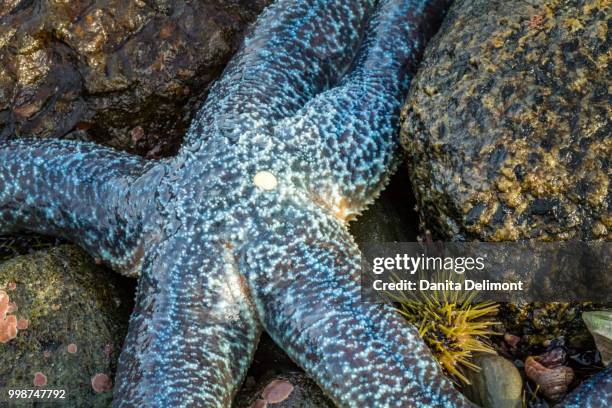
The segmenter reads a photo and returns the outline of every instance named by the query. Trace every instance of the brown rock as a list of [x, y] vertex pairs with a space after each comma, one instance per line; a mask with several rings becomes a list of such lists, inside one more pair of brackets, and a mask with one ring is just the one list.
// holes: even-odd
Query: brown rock
[[408, 156], [412, 183], [424, 223], [439, 234], [456, 239], [472, 239], [498, 241], [526, 239], [611, 239], [612, 228], [609, 161], [612, 155], [609, 53], [610, 2], [594, 0], [539, 1], [498, 0], [460, 0], [455, 2], [437, 36], [429, 45], [420, 71], [414, 80], [403, 114], [402, 143]]
[[500, 356], [493, 354], [479, 353], [474, 356], [473, 362], [480, 370], [466, 370], [466, 375], [471, 384], [464, 386], [464, 393], [475, 403], [484, 408], [518, 408], [522, 406], [523, 383], [519, 372], [512, 362]]
[[140, 154], [166, 155], [174, 151], [203, 98], [209, 83], [218, 76], [242, 37], [245, 28], [271, 0], [227, 1], [160, 0], [155, 2], [106, 0], [95, 2], [77, 0], [50, 2], [4, 1], [0, 10], [0, 139], [31, 136], [87, 139]]
[[[38, 387], [67, 390], [63, 405], [73, 407], [109, 407], [113, 393], [103, 391], [112, 389], [112, 376], [116, 371], [118, 352], [105, 353], [105, 348], [110, 345], [119, 350], [125, 336], [133, 299], [132, 282], [93, 264], [93, 260], [75, 247], [62, 246], [10, 259], [0, 264], [0, 287], [6, 287], [12, 282], [16, 283], [14, 290], [7, 292], [0, 290], [0, 317], [7, 312], [9, 298], [19, 306], [17, 314], [11, 316], [11, 339], [0, 345], [0, 384], [7, 389], [28, 389]], [[32, 400], [19, 406], [35, 406], [39, 403]], [[2, 323], [0, 318], [0, 343], [3, 335]], [[97, 377], [93, 383], [92, 378], [103, 373], [106, 377]], [[92, 386], [101, 391], [93, 393]]]

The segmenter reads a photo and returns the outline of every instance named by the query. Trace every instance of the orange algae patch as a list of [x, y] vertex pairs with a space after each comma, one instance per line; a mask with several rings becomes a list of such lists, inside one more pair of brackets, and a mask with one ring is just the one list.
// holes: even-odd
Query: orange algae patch
[[8, 294], [4, 291], [0, 289], [0, 316], [4, 317], [6, 314], [8, 310], [9, 302], [9, 298]]
[[33, 384], [37, 387], [42, 387], [46, 385], [47, 383], [47, 377], [41, 372], [36, 372], [34, 376]]
[[9, 298], [8, 294], [4, 291], [0, 289], [0, 343], [6, 343], [11, 340], [15, 338], [17, 334], [17, 318], [13, 315], [7, 315], [10, 311]]
[[92, 387], [95, 392], [100, 393], [105, 392], [111, 390], [113, 385], [111, 379], [107, 375], [102, 373], [98, 373], [91, 379], [91, 383]]
[[26, 330], [29, 326], [29, 320], [25, 319], [19, 319], [17, 322], [17, 329], [20, 330]]
[[252, 404], [250, 408], [266, 408], [268, 407], [268, 403], [267, 401], [262, 399], [258, 399]]
[[265, 387], [262, 393], [262, 398], [266, 400], [269, 403], [278, 403], [283, 401], [287, 399], [294, 389], [294, 386], [290, 382], [283, 380], [274, 380]]

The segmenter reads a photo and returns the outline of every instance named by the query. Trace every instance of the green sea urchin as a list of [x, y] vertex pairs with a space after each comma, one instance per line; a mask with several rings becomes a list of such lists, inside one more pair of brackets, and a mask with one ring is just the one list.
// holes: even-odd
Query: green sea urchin
[[399, 297], [395, 296], [393, 300], [397, 302], [399, 312], [411, 323], [418, 327], [419, 332], [434, 355], [445, 370], [452, 378], [466, 384], [470, 383], [463, 373], [464, 368], [475, 370], [480, 369], [471, 360], [474, 352], [496, 353], [487, 341], [487, 337], [497, 334], [492, 328], [498, 323], [493, 319], [498, 310], [498, 305], [493, 302], [474, 302], [475, 292], [445, 291], [420, 291]]

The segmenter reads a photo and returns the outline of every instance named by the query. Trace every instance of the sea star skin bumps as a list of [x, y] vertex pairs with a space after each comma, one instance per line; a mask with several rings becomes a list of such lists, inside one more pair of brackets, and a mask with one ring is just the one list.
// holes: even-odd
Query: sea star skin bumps
[[415, 329], [406, 325], [390, 306], [362, 303], [358, 284], [359, 252], [346, 228], [346, 222], [378, 194], [396, 163], [398, 113], [419, 55], [435, 21], [441, 17], [447, 1], [401, 0], [367, 1], [343, 0], [280, 0], [265, 10], [198, 114], [177, 157], [152, 163], [92, 144], [63, 141], [13, 141], [0, 143], [0, 233], [27, 230], [60, 235], [78, 242], [93, 255], [128, 275], [140, 275], [135, 309], [120, 360], [114, 395], [115, 407], [228, 407], [246, 372], [262, 329], [267, 331], [323, 388], [340, 407], [472, 406], [444, 376]]
[[609, 407], [612, 400], [612, 366], [608, 366], [607, 368], [585, 381], [575, 390], [566, 397], [563, 402], [555, 408], [580, 408], [584, 407], [595, 408], [604, 408]]

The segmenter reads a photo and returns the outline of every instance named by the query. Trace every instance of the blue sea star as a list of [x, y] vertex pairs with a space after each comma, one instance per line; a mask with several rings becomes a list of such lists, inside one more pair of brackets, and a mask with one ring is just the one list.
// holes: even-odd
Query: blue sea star
[[442, 0], [302, 0], [280, 0], [264, 11], [195, 119], [177, 156], [156, 163], [85, 142], [42, 140], [3, 141], [0, 145], [0, 233], [28, 230], [73, 239], [93, 255], [128, 276], [139, 276], [136, 305], [119, 365], [113, 405], [120, 407], [228, 406], [247, 371], [262, 328], [313, 377], [338, 405], [353, 407], [460, 406], [472, 405], [448, 381], [413, 327], [407, 326], [389, 305], [362, 303], [358, 284], [359, 252], [345, 224], [378, 195], [396, 164], [398, 112], [423, 45], [449, 2]]

